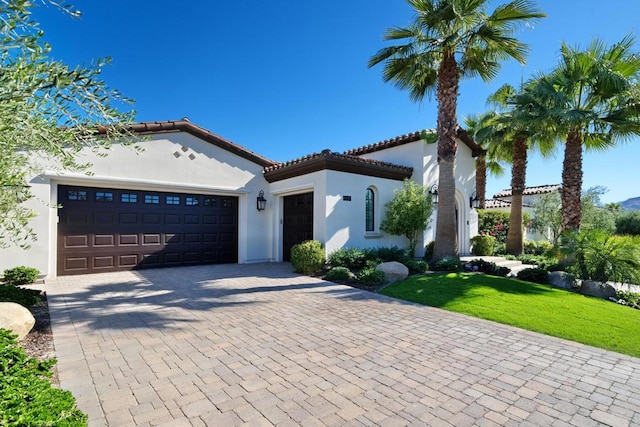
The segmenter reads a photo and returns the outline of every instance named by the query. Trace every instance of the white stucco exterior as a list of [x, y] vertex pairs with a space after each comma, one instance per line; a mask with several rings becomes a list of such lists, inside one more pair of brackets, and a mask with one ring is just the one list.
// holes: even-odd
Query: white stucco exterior
[[[27, 203], [38, 215], [30, 223], [38, 238], [28, 251], [13, 247], [0, 250], [0, 270], [21, 265], [36, 267], [47, 277], [56, 277], [58, 234], [58, 185], [64, 185], [214, 195], [230, 195], [238, 198], [238, 263], [282, 261], [283, 255], [282, 237], [284, 197], [313, 191], [313, 238], [324, 244], [328, 254], [342, 247], [406, 246], [406, 239], [381, 232], [379, 228], [383, 217], [385, 204], [394, 197], [394, 190], [402, 187], [402, 180], [395, 178], [383, 178], [356, 172], [323, 169], [269, 182], [264, 177], [264, 161], [237, 151], [238, 146], [211, 143], [198, 127], [198, 133], [180, 130], [151, 133], [138, 144], [141, 151], [117, 144], [113, 145], [106, 156], [100, 157], [89, 151], [83, 153], [80, 160], [92, 163], [90, 175], [58, 170], [52, 165], [45, 165], [41, 173], [28, 180], [35, 197]], [[362, 158], [414, 168], [410, 180], [426, 186], [437, 184], [438, 172], [435, 145], [418, 140], [364, 154]], [[469, 239], [477, 233], [477, 215], [469, 206], [469, 198], [475, 187], [475, 165], [470, 147], [460, 143], [457, 157], [456, 176], [456, 201], [459, 212], [458, 231], [460, 254], [469, 253]], [[365, 195], [368, 188], [373, 190], [375, 197], [375, 227], [373, 232], [365, 232]], [[416, 256], [423, 256], [425, 244], [435, 239], [435, 214], [416, 249]], [[256, 210], [256, 197], [262, 189], [267, 200], [266, 210]]]

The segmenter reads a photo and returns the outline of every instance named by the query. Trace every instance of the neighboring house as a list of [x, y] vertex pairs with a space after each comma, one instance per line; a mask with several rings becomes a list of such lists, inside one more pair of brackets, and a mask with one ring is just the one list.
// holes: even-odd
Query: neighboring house
[[[523, 194], [523, 211], [529, 214], [532, 219], [534, 218], [534, 213], [536, 201], [543, 195], [559, 191], [562, 186], [558, 184], [548, 185], [525, 187]], [[485, 208], [490, 209], [510, 212], [512, 191], [511, 189], [505, 189], [494, 195], [493, 199], [485, 201]], [[538, 241], [543, 240], [549, 240], [546, 236], [537, 232], [527, 226], [526, 230], [525, 239]]]
[[[29, 251], [11, 247], [0, 251], [0, 269], [23, 265], [35, 267], [48, 276], [105, 272], [135, 268], [214, 263], [242, 263], [288, 261], [292, 244], [311, 239], [319, 240], [329, 253], [343, 247], [406, 246], [406, 239], [379, 231], [385, 205], [406, 178], [430, 187], [438, 182], [437, 145], [424, 143], [418, 132], [340, 153], [327, 150], [284, 163], [274, 162], [185, 120], [139, 123], [131, 128], [140, 135], [142, 152], [115, 143], [104, 158], [87, 151], [80, 160], [92, 162], [91, 175], [51, 169], [31, 178], [29, 183], [35, 198], [27, 203], [38, 214], [31, 224], [38, 237]], [[461, 129], [456, 168], [456, 196], [460, 253], [469, 253], [469, 239], [477, 233], [477, 214], [468, 206], [475, 184], [474, 158], [482, 149]], [[434, 239], [435, 213], [417, 248], [417, 255], [423, 255], [425, 244]]]

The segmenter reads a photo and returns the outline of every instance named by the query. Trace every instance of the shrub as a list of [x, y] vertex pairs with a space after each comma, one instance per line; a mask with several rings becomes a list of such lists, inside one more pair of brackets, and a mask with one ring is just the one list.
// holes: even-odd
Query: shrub
[[621, 214], [617, 217], [615, 221], [616, 229], [616, 234], [621, 235], [633, 235], [640, 236], [640, 211], [629, 211]]
[[18, 266], [4, 271], [4, 282], [9, 285], [18, 286], [34, 283], [37, 279], [40, 271], [35, 268], [23, 266]]
[[616, 297], [620, 303], [620, 300], [624, 301], [625, 305], [631, 306], [636, 308], [640, 308], [640, 294], [626, 291], [616, 291]]
[[325, 263], [325, 252], [319, 241], [311, 240], [294, 245], [291, 249], [291, 262], [296, 272], [304, 274], [312, 274], [322, 270]]
[[425, 251], [424, 258], [422, 258], [426, 261], [430, 261], [433, 257], [434, 248], [435, 244], [435, 241], [430, 241], [425, 247]]
[[524, 242], [524, 254], [535, 255], [544, 255], [547, 251], [551, 250], [553, 246], [550, 242], [546, 241], [534, 241], [528, 240]]
[[330, 269], [327, 273], [325, 277], [327, 280], [334, 281], [345, 281], [350, 279], [351, 273], [349, 269], [345, 267], [334, 267]]
[[486, 235], [490, 235], [496, 238], [497, 242], [501, 243], [505, 243], [509, 227], [509, 213], [500, 211], [488, 210], [478, 210], [478, 233]]
[[40, 302], [40, 297], [41, 291], [21, 288], [10, 285], [0, 285], [0, 302], [14, 302], [21, 305], [26, 308], [28, 308]]
[[505, 277], [512, 272], [509, 268], [503, 266], [499, 266], [492, 262], [487, 261], [480, 259], [476, 259], [469, 262], [470, 265], [477, 268], [477, 271], [482, 272], [486, 274], [497, 276]]
[[404, 262], [404, 264], [409, 270], [410, 274], [420, 274], [424, 273], [428, 270], [429, 266], [427, 262], [422, 260], [408, 260]]
[[562, 252], [574, 261], [568, 271], [583, 279], [605, 282], [610, 281], [636, 284], [640, 284], [640, 237], [612, 235], [602, 230], [590, 230], [570, 233], [562, 237]]
[[472, 254], [479, 256], [490, 256], [493, 254], [496, 240], [493, 236], [487, 235], [477, 235], [471, 239], [472, 249]]
[[0, 329], [0, 425], [41, 426], [87, 426], [87, 416], [75, 406], [75, 400], [70, 392], [52, 387], [51, 383], [48, 378], [52, 375], [51, 368], [55, 364], [55, 360], [42, 361], [29, 357], [17, 343], [16, 336], [4, 329]]
[[497, 242], [494, 248], [494, 254], [492, 255], [505, 255], [506, 253], [506, 245], [505, 243]]
[[407, 259], [407, 254], [405, 249], [399, 248], [396, 245], [391, 247], [379, 247], [372, 250], [374, 258], [380, 260], [380, 262], [389, 262], [393, 261], [402, 262]]
[[543, 284], [547, 284], [549, 280], [549, 272], [543, 268], [535, 267], [537, 268], [529, 268], [521, 270], [517, 275], [517, 278], [520, 280], [537, 283]]
[[462, 270], [462, 265], [461, 261], [457, 258], [453, 257], [445, 257], [445, 258], [438, 260], [435, 264], [433, 268], [436, 271], [457, 272]]
[[360, 272], [356, 275], [356, 280], [361, 283], [367, 285], [381, 285], [386, 282], [386, 278], [384, 272], [370, 268], [366, 268]]
[[352, 270], [358, 270], [364, 268], [366, 261], [365, 253], [361, 249], [355, 248], [341, 248], [329, 254], [327, 261], [328, 265], [332, 267], [343, 267]]

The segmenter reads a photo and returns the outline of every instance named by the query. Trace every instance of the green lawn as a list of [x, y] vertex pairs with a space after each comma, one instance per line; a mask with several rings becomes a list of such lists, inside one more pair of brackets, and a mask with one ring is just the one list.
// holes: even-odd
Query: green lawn
[[550, 335], [633, 356], [640, 357], [640, 311], [597, 298], [589, 297], [543, 285], [498, 277], [469, 273], [451, 273], [415, 276], [389, 286], [382, 290], [382, 294], [400, 299], [494, 321]]

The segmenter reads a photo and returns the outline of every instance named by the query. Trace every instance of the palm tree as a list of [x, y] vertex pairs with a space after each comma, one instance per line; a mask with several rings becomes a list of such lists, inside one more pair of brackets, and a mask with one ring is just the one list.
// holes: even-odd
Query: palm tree
[[505, 172], [505, 168], [503, 164], [511, 162], [511, 155], [508, 145], [503, 143], [504, 139], [501, 138], [493, 127], [493, 124], [498, 114], [492, 111], [477, 115], [471, 115], [467, 116], [463, 119], [467, 132], [471, 135], [474, 140], [483, 150], [476, 158], [476, 194], [480, 202], [479, 208], [484, 210], [486, 199], [486, 189], [487, 173], [496, 177], [502, 176]]
[[582, 164], [583, 147], [589, 150], [606, 150], [620, 141], [640, 134], [640, 88], [637, 83], [640, 76], [640, 56], [631, 50], [635, 42], [634, 37], [626, 36], [619, 42], [609, 47], [596, 38], [585, 51], [562, 44], [560, 62], [552, 72], [539, 78], [534, 91], [535, 96], [543, 102], [540, 109], [542, 120], [561, 137], [565, 139], [561, 197], [562, 201], [563, 230], [578, 230], [581, 222]]
[[392, 41], [403, 41], [403, 44], [383, 48], [369, 59], [369, 68], [384, 61], [383, 80], [394, 82], [398, 88], [409, 90], [410, 98], [415, 101], [422, 101], [425, 95], [436, 95], [438, 106], [437, 133], [438, 137], [439, 191], [434, 258], [439, 259], [449, 256], [457, 256], [457, 242], [455, 204], [455, 156], [457, 149], [457, 98], [460, 78], [480, 76], [486, 82], [495, 77], [500, 67], [500, 61], [513, 58], [524, 64], [528, 47], [512, 36], [521, 23], [546, 16], [538, 11], [535, 2], [528, 0], [516, 0], [500, 5], [490, 15], [485, 11], [488, 0], [406, 0], [416, 12], [415, 20], [407, 27], [395, 27], [388, 30], [383, 38]]

